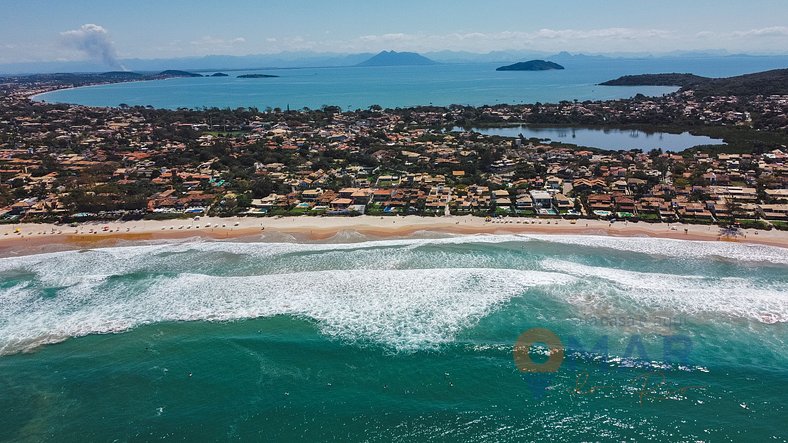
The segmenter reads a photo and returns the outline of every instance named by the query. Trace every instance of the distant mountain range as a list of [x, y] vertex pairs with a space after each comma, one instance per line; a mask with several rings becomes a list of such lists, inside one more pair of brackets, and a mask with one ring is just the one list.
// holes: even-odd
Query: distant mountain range
[[[304, 51], [239, 56], [217, 55], [160, 59], [124, 59], [119, 61], [127, 70], [141, 72], [159, 72], [169, 69], [204, 72], [290, 68], [355, 66], [382, 54], [366, 53], [347, 54], [337, 53], [320, 53]], [[417, 54], [437, 63], [511, 63], [517, 60], [544, 59], [568, 66], [573, 63], [593, 61], [603, 62], [612, 58], [642, 59], [708, 57], [760, 57], [756, 56], [735, 55], [717, 51], [706, 52], [698, 51], [663, 54], [658, 56], [638, 53], [597, 55], [573, 54], [562, 52], [557, 54], [537, 51], [510, 50], [512, 51], [494, 51], [486, 53], [475, 53], [463, 51], [436, 51]], [[62, 61], [58, 62], [36, 62], [0, 64], [0, 74], [83, 72], [101, 73], [107, 71], [108, 67], [99, 63], [88, 61]], [[788, 55], [768, 57], [784, 57], [788, 66]], [[414, 54], [401, 52], [395, 54]]]
[[356, 65], [361, 67], [384, 66], [403, 66], [426, 65], [434, 65], [436, 62], [428, 58], [416, 53], [410, 52], [383, 51]]

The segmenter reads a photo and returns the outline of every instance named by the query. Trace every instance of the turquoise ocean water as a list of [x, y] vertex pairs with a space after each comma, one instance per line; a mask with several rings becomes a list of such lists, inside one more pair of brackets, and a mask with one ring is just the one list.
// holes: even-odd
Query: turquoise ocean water
[[[785, 401], [788, 396], [788, 251], [781, 248], [659, 239], [582, 236], [499, 235], [388, 240], [336, 237], [329, 243], [184, 241], [0, 258], [0, 441], [214, 441], [218, 440], [457, 441], [786, 441]], [[555, 373], [520, 372], [512, 355], [516, 340], [531, 328], [548, 328], [566, 351]], [[553, 360], [542, 345], [530, 352], [536, 366]]]
[[[621, 87], [597, 86], [602, 82], [629, 74], [676, 72], [689, 72], [705, 76], [722, 77], [788, 67], [788, 56], [761, 57], [732, 56], [728, 57], [700, 57], [617, 59], [574, 58], [560, 63], [567, 69], [560, 71], [528, 72], [498, 72], [494, 70], [502, 63], [442, 64], [429, 66], [304, 68], [300, 69], [272, 69], [261, 71], [228, 72], [230, 77], [182, 78], [159, 81], [116, 84], [57, 91], [41, 95], [39, 100], [73, 103], [93, 106], [146, 105], [162, 108], [193, 107], [257, 107], [262, 110], [267, 107], [287, 109], [318, 108], [324, 105], [335, 105], [347, 109], [365, 108], [374, 104], [389, 107], [462, 104], [475, 105], [511, 103], [557, 102], [563, 100], [587, 100], [627, 98], [639, 93], [656, 96], [677, 90], [670, 87]], [[240, 79], [236, 75], [261, 72], [278, 75], [280, 78]]]

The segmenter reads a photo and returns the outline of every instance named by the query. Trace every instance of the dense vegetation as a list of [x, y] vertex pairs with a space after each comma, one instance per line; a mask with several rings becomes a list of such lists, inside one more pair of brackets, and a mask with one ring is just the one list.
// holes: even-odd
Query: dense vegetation
[[202, 75], [185, 71], [177, 70], [167, 70], [162, 72], [157, 76], [172, 77], [202, 77]]
[[725, 95], [740, 96], [765, 95], [788, 95], [788, 69], [780, 69], [726, 78], [712, 79], [706, 82], [702, 82], [696, 85], [692, 88], [682, 88], [685, 89], [693, 89], [696, 95], [703, 96], [721, 96]]
[[788, 69], [774, 70], [725, 78], [708, 78], [690, 74], [682, 74], [678, 73], [629, 75], [601, 83], [606, 86], [680, 86], [682, 91], [693, 90], [697, 96], [743, 96], [766, 95], [788, 95]]
[[15, 84], [31, 84], [35, 83], [48, 84], [54, 84], [64, 86], [81, 86], [105, 83], [118, 83], [130, 81], [153, 80], [181, 77], [202, 77], [202, 75], [178, 70], [167, 70], [157, 73], [142, 73], [127, 71], [115, 71], [100, 73], [67, 73], [37, 74], [17, 76], [0, 77], [2, 83]]
[[606, 86], [679, 86], [681, 87], [695, 85], [699, 83], [708, 81], [711, 79], [687, 73], [666, 73], [664, 74], [654, 74], [626, 75], [613, 80], [606, 81], [600, 84]]
[[520, 62], [505, 66], [502, 66], [496, 69], [496, 71], [534, 71], [557, 70], [562, 70], [566, 68], [556, 63], [543, 60], [531, 60], [526, 62]]

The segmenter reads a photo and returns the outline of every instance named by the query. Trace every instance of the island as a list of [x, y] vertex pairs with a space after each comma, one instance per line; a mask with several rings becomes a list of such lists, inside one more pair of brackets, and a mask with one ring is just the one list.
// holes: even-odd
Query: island
[[218, 72], [211, 75], [209, 76], [212, 77], [228, 77], [229, 75], [225, 73], [219, 72]]
[[243, 74], [245, 75], [240, 75], [236, 77], [239, 78], [250, 79], [255, 78], [276, 78], [280, 77], [278, 75], [264, 74]]
[[376, 55], [356, 65], [359, 67], [385, 66], [404, 66], [427, 65], [434, 65], [436, 62], [417, 53], [409, 52], [383, 51]]
[[510, 65], [498, 67], [495, 71], [535, 71], [558, 70], [566, 69], [562, 66], [553, 62], [542, 60], [530, 60], [530, 61], [515, 63]]
[[606, 86], [679, 86], [681, 91], [693, 91], [696, 96], [742, 96], [765, 95], [788, 95], [788, 69], [776, 69], [767, 71], [724, 78], [710, 78], [689, 74], [679, 74], [675, 73], [663, 74], [648, 74], [623, 76], [600, 84]]

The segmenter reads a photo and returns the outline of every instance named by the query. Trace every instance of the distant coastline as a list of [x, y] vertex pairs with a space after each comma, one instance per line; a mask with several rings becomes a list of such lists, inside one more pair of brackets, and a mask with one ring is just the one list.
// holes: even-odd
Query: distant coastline
[[267, 78], [276, 78], [281, 77], [277, 75], [265, 74], [245, 74], [243, 75], [238, 75], [237, 78], [246, 79]]

